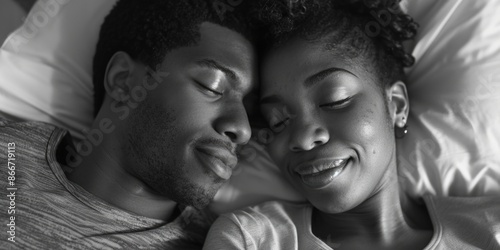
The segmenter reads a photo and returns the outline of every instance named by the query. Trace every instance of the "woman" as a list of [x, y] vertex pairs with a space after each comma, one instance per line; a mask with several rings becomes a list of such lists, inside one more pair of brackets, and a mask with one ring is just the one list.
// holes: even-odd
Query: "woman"
[[403, 50], [402, 42], [415, 36], [417, 25], [410, 17], [401, 12], [396, 1], [311, 1], [264, 1], [260, 17], [267, 29], [263, 36], [265, 42], [262, 65], [261, 110], [274, 133], [268, 145], [269, 153], [286, 177], [308, 200], [310, 204], [292, 204], [272, 202], [221, 216], [212, 227], [204, 249], [430, 249], [500, 249], [500, 198], [438, 198], [427, 195], [418, 200], [408, 197], [399, 187], [397, 171], [396, 139], [401, 139], [407, 132], [406, 123], [409, 111], [409, 101], [404, 80], [403, 67], [413, 64], [413, 58]]

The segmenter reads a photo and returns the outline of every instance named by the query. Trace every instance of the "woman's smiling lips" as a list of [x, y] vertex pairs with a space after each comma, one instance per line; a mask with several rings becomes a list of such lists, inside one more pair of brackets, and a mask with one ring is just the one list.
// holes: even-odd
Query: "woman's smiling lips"
[[300, 164], [294, 168], [294, 172], [298, 174], [301, 178], [302, 182], [306, 185], [311, 188], [317, 189], [322, 188], [329, 184], [335, 178], [341, 174], [350, 161], [349, 157], [340, 159], [338, 158], [330, 159], [321, 159], [310, 161], [305, 162]]

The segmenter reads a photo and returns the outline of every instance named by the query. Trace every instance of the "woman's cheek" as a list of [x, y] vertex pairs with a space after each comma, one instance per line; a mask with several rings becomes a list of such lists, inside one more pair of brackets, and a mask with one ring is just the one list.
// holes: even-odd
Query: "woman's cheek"
[[380, 151], [380, 147], [388, 147], [390, 142], [390, 137], [390, 133], [387, 121], [387, 113], [383, 110], [375, 110], [375, 112], [371, 109], [367, 109], [358, 121], [357, 128], [357, 140], [363, 146], [365, 151], [370, 154], [375, 154]]
[[371, 139], [375, 139], [376, 137], [376, 130], [373, 125], [374, 125], [372, 121], [367, 119], [368, 120], [363, 120], [359, 123], [358, 130], [358, 134], [361, 140], [362, 138], [363, 140], [364, 141], [371, 141]]
[[359, 105], [349, 114], [350, 116], [346, 120], [354, 122], [347, 127], [351, 128], [351, 132], [355, 132], [352, 135], [356, 138], [358, 142], [362, 142], [366, 143], [375, 140], [380, 134], [380, 120], [383, 119], [379, 116], [384, 113], [378, 110], [374, 110], [378, 106], [374, 103], [366, 103], [367, 106]]
[[275, 136], [268, 146], [269, 153], [271, 157], [280, 168], [285, 164], [284, 160], [288, 151], [288, 148], [283, 137], [284, 136]]

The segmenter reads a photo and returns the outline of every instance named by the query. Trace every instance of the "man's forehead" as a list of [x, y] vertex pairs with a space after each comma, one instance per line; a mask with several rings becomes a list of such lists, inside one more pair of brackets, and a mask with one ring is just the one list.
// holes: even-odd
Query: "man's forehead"
[[186, 72], [199, 69], [204, 69], [217, 71], [223, 73], [230, 82], [234, 83], [235, 90], [239, 90], [242, 94], [247, 94], [255, 87], [257, 76], [257, 64], [255, 51], [251, 43], [238, 33], [229, 29], [213, 23], [205, 22], [199, 27], [200, 39], [194, 44], [174, 49], [168, 52], [161, 64], [157, 66], [156, 70], [163, 72]]
[[198, 48], [197, 52], [209, 61], [213, 61], [217, 62], [222, 66], [230, 70], [235, 73], [235, 78], [238, 78], [243, 81], [246, 79], [257, 79], [257, 61], [256, 52], [253, 44], [242, 35], [230, 29], [213, 23], [205, 22], [200, 25], [200, 31], [201, 37], [197, 47]]
[[245, 57], [249, 58], [249, 56], [255, 53], [255, 49], [252, 43], [246, 39], [243, 35], [237, 32], [226, 27], [220, 26], [220, 25], [208, 22], [204, 22], [199, 26], [200, 38], [197, 44], [199, 46], [211, 50], [215, 49], [217, 51], [221, 52], [225, 51], [229, 53], [240, 53], [239, 57]]

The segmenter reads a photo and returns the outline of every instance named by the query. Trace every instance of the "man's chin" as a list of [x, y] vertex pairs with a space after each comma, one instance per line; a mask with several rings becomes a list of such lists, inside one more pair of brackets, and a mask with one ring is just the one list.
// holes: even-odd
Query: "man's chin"
[[202, 209], [206, 207], [211, 203], [215, 196], [217, 192], [221, 187], [223, 183], [215, 183], [211, 186], [207, 188], [199, 186], [193, 183], [184, 183], [182, 190], [176, 190], [175, 194], [171, 194], [172, 199], [180, 204], [194, 207], [198, 209]]

